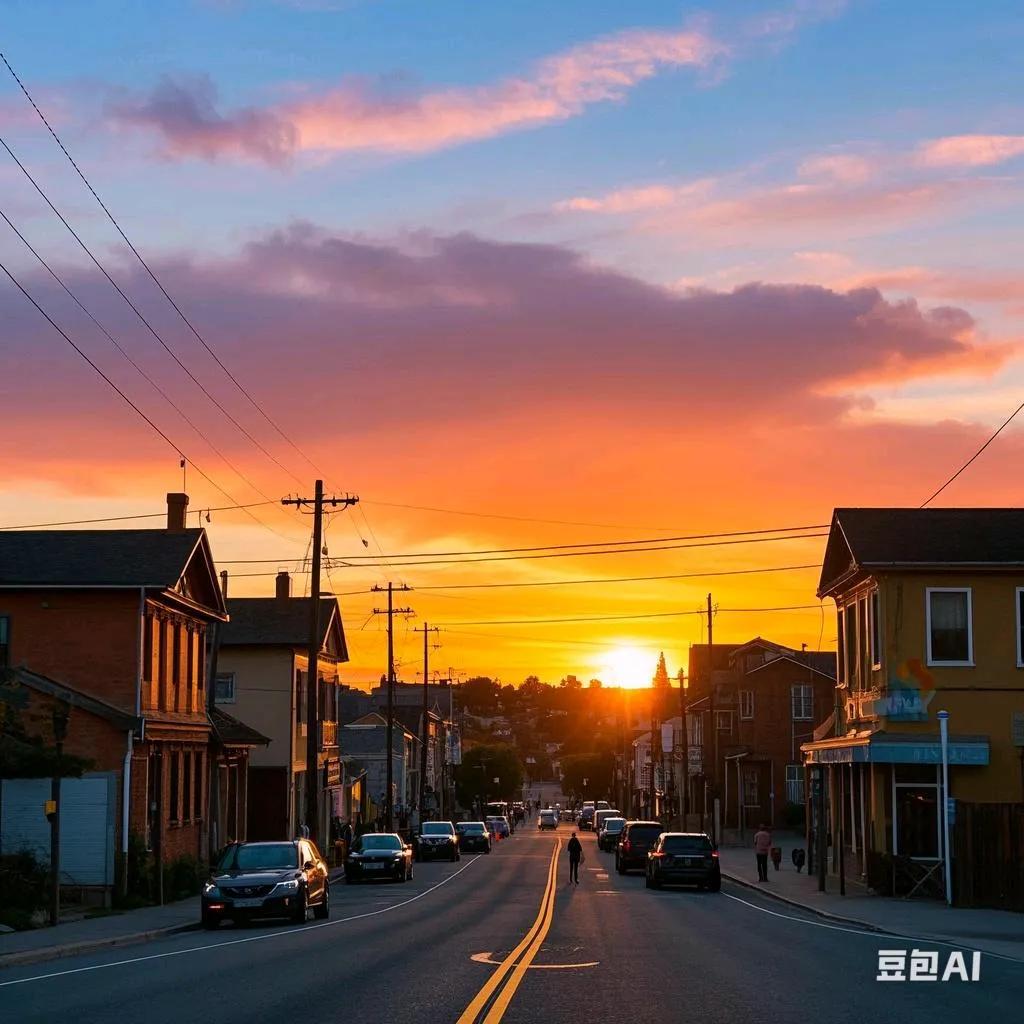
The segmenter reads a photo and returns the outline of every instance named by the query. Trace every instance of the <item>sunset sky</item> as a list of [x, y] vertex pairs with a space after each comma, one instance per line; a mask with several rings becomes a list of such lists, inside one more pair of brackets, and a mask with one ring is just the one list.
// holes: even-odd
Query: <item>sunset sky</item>
[[[1021, 174], [1024, 169], [1024, 11], [1019, 3], [727, 2], [414, 3], [409, 0], [201, 0], [182, 2], [4, 0], [3, 52], [97, 192], [203, 338], [334, 489], [360, 495], [360, 507], [331, 516], [326, 539], [331, 558], [575, 544], [828, 524], [834, 505], [920, 505], [1024, 398], [1024, 223]], [[414, 591], [400, 596], [417, 614], [397, 627], [401, 678], [416, 678], [423, 618], [443, 628], [432, 665], [519, 683], [528, 674], [644, 684], [663, 649], [673, 676], [707, 625], [697, 611], [713, 592], [716, 641], [744, 641], [757, 633], [797, 647], [834, 645], [833, 609], [817, 605], [817, 568], [668, 580], [600, 581], [817, 565], [824, 539], [809, 539], [577, 557], [332, 569], [353, 656], [345, 679], [365, 683], [386, 669], [379, 596], [364, 591], [388, 579], [416, 586], [594, 581], [576, 585]], [[144, 380], [0, 220], [0, 263], [222, 491], [188, 468], [193, 511], [310, 491], [317, 471], [232, 385], [131, 255], [4, 67], [0, 66], [0, 135], [161, 337], [245, 433], [197, 388], [91, 263], [5, 150], [0, 149], [0, 209], [113, 337], [190, 418], [197, 432]], [[0, 526], [162, 512], [166, 492], [183, 486], [178, 454], [108, 389], [6, 277], [0, 275], [0, 391], [6, 423], [0, 457]], [[235, 595], [271, 594], [277, 568], [302, 568], [310, 520], [270, 504], [211, 514], [213, 552]], [[1018, 505], [1023, 439], [1011, 427], [938, 501], [955, 505]], [[566, 623], [540, 620], [632, 615], [661, 617]]]

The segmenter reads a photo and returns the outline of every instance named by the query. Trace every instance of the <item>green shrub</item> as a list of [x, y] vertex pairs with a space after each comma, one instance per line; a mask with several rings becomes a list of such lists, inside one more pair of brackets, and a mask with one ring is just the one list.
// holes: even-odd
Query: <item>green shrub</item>
[[32, 928], [32, 913], [47, 907], [49, 873], [47, 866], [39, 863], [33, 854], [26, 850], [18, 853], [0, 856], [0, 922], [18, 930]]

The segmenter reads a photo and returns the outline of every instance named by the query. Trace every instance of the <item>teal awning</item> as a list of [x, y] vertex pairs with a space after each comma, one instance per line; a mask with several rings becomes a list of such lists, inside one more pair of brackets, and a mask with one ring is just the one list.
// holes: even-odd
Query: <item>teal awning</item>
[[[941, 764], [942, 757], [939, 737], [928, 735], [889, 734], [881, 732], [870, 736], [853, 737], [845, 741], [841, 737], [802, 745], [801, 749], [810, 764], [852, 764], [856, 763], [899, 764]], [[988, 737], [951, 737], [948, 744], [949, 764], [954, 765], [984, 766], [989, 764], [990, 751]]]

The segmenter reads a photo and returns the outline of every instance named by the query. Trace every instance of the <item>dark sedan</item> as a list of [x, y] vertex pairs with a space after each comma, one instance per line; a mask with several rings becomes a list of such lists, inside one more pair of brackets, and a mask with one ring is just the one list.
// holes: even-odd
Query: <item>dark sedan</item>
[[695, 885], [699, 888], [719, 891], [721, 887], [721, 876], [718, 852], [708, 835], [701, 833], [663, 833], [647, 856], [646, 887], [659, 889], [666, 884]]
[[615, 865], [618, 873], [624, 874], [632, 868], [645, 869], [649, 850], [653, 848], [664, 828], [659, 822], [638, 820], [626, 822], [616, 849]]
[[460, 860], [459, 843], [455, 827], [450, 821], [436, 821], [423, 824], [418, 835], [414, 839], [414, 848], [416, 859], [422, 861], [441, 857], [454, 861]]
[[202, 923], [205, 928], [217, 928], [223, 919], [239, 920], [253, 918], [283, 917], [297, 923], [304, 923], [311, 907], [317, 920], [329, 918], [330, 898], [327, 867], [314, 844], [305, 838], [286, 842], [244, 842], [231, 845], [223, 853], [202, 891], [201, 906]]
[[492, 845], [491, 837], [484, 822], [458, 822], [455, 826], [458, 837], [460, 851], [469, 852], [477, 851], [490, 854]]
[[353, 883], [365, 880], [386, 879], [403, 882], [413, 879], [412, 848], [404, 843], [400, 835], [392, 833], [368, 833], [355, 839], [351, 849], [345, 859], [344, 869], [346, 882]]

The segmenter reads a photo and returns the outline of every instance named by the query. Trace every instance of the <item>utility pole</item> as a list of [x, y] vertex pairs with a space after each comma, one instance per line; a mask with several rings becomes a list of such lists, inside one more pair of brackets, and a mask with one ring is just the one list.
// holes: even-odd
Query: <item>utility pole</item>
[[[716, 800], [719, 786], [718, 767], [718, 732], [716, 716], [713, 658], [713, 618], [712, 595], [708, 592], [707, 599], [708, 666], [709, 696], [710, 722], [712, 737], [712, 751], [713, 761], [712, 776], [714, 787], [714, 793]], [[716, 833], [713, 839], [717, 842], [719, 838]]]
[[681, 668], [678, 675], [681, 724], [682, 767], [680, 777], [681, 797], [682, 830], [687, 831], [687, 818], [689, 811], [689, 745], [687, 715], [687, 702], [686, 698], [687, 682], [684, 672]]
[[325, 504], [346, 507], [358, 503], [358, 497], [346, 495], [340, 498], [335, 496], [324, 497], [323, 480], [315, 480], [314, 499], [298, 497], [281, 499], [282, 506], [313, 507], [312, 565], [310, 589], [310, 626], [307, 659], [307, 683], [306, 687], [307, 715], [305, 822], [311, 839], [323, 846], [318, 835], [319, 759], [320, 742], [319, 727], [319, 656], [323, 638], [320, 631], [320, 610], [321, 564], [323, 541], [323, 512]]
[[[393, 626], [394, 614], [414, 615], [412, 608], [394, 609], [393, 604], [393, 590], [406, 591], [413, 589], [403, 584], [396, 588], [390, 580], [387, 585], [388, 604], [386, 609], [373, 609], [373, 615], [386, 614], [388, 647], [386, 739], [386, 751], [385, 832], [394, 832], [393, 765], [394, 690], [395, 676]], [[385, 588], [376, 585], [371, 589], [375, 592], [383, 592]]]
[[[413, 631], [423, 633], [423, 702], [422, 706], [420, 775], [418, 793], [418, 806], [420, 825], [422, 825], [425, 805], [427, 765], [428, 758], [427, 753], [429, 739], [428, 714], [429, 708], [429, 633], [439, 633], [439, 627], [428, 627], [428, 623], [424, 621], [422, 630]], [[435, 644], [435, 649], [441, 645]]]

